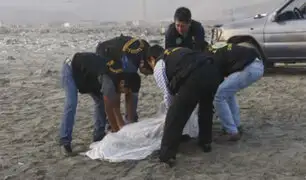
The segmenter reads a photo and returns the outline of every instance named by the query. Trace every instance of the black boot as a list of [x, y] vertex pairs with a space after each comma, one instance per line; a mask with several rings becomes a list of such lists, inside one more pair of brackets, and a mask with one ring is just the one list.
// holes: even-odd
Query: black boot
[[181, 136], [181, 142], [187, 142], [192, 138], [188, 135], [185, 134]]
[[198, 144], [203, 151], [203, 152], [207, 153], [212, 151], [212, 149], [211, 144], [206, 144], [199, 142]]
[[70, 144], [64, 144], [59, 146], [61, 146], [61, 152], [66, 156], [73, 156], [73, 154], [72, 149]]
[[[167, 164], [169, 167], [173, 167], [175, 164], [176, 157], [175, 153], [169, 150], [163, 149], [162, 148], [159, 152], [159, 158], [160, 162]], [[170, 155], [171, 154], [173, 155]]]
[[175, 162], [176, 159], [175, 158], [171, 158], [166, 161], [164, 161], [160, 160], [161, 163], [165, 163], [168, 167], [172, 168], [175, 164], [176, 160]]
[[102, 130], [98, 130], [93, 133], [93, 142], [97, 142], [102, 140], [105, 136], [106, 135], [104, 129], [100, 129]]

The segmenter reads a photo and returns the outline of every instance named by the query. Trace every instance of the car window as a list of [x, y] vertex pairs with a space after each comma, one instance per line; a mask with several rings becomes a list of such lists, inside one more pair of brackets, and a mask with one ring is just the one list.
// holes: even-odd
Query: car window
[[278, 15], [280, 20], [284, 21], [291, 20], [306, 19], [306, 4], [305, 0], [295, 0], [282, 10]]

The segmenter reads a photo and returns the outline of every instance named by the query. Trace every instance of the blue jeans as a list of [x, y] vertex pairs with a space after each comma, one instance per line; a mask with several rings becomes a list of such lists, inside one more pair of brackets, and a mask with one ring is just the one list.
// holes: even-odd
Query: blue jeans
[[263, 75], [264, 71], [264, 66], [262, 60], [256, 59], [255, 61], [246, 67], [241, 71], [230, 74], [219, 86], [214, 99], [214, 106], [217, 114], [221, 121], [223, 128], [229, 133], [238, 133], [238, 128], [240, 125], [240, 115], [239, 106], [235, 94], [239, 91], [249, 86], [253, 83], [260, 79]]
[[[60, 133], [60, 144], [70, 144], [72, 140], [72, 135], [75, 118], [76, 111], [78, 100], [78, 90], [73, 79], [71, 66], [66, 63], [63, 64], [62, 73], [62, 85], [65, 91], [66, 98], [63, 117], [61, 122]], [[93, 99], [95, 104], [94, 107], [94, 122], [95, 120], [94, 129], [94, 140], [95, 138], [96, 137], [100, 137], [104, 136], [105, 130], [106, 121], [106, 117], [103, 98], [93, 94], [89, 94]]]

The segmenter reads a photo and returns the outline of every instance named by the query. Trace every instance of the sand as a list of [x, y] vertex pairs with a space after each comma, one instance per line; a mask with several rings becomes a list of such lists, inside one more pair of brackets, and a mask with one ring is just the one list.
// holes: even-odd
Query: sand
[[[146, 37], [150, 40], [162, 43], [162, 37], [159, 32], [159, 25], [133, 27], [132, 23], [122, 24], [104, 24], [71, 26], [67, 28], [57, 25], [37, 27], [27, 26], [8, 26], [0, 28], [0, 105], [0, 177], [6, 180], [13, 179], [52, 179], [56, 180], [63, 179], [121, 179], [128, 180], [179, 179], [186, 180], [190, 179], [243, 180], [249, 179], [260, 180], [268, 179], [291, 180], [306, 179], [306, 110], [306, 82], [302, 74], [294, 75], [284, 72], [275, 71], [268, 74], [253, 86], [240, 92], [238, 96], [241, 107], [242, 122], [246, 131], [241, 141], [233, 144], [213, 144], [213, 152], [206, 154], [199, 149], [194, 141], [182, 144], [178, 156], [177, 165], [171, 169], [162, 166], [154, 156], [141, 161], [132, 161], [121, 163], [110, 163], [102, 161], [94, 161], [82, 156], [65, 157], [60, 153], [58, 143], [59, 124], [63, 112], [64, 98], [64, 93], [60, 86], [60, 69], [63, 60], [77, 51], [93, 51], [98, 41], [105, 40], [121, 33]], [[86, 95], [80, 95], [73, 137], [73, 148], [77, 151], [86, 151], [91, 142], [93, 101]], [[152, 117], [158, 111], [157, 107], [162, 99], [161, 93], [157, 88], [152, 77], [142, 77], [142, 85], [138, 110], [141, 118]], [[214, 130], [218, 131], [220, 124], [216, 121]]]

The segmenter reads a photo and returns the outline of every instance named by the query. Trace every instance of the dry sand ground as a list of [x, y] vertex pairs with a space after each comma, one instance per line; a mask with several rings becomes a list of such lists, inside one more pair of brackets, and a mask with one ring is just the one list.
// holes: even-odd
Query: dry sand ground
[[[4, 179], [55, 179], [124, 179], [128, 180], [147, 179], [198, 179], [205, 180], [214, 179], [221, 180], [274, 179], [285, 180], [306, 179], [306, 103], [306, 82], [303, 75], [270, 74], [251, 87], [239, 93], [242, 119], [246, 132], [241, 141], [235, 144], [213, 144], [213, 152], [205, 155], [192, 141], [181, 146], [177, 164], [173, 169], [167, 169], [159, 164], [156, 158], [152, 157], [142, 161], [118, 163], [111, 163], [100, 161], [94, 161], [82, 156], [65, 158], [60, 154], [57, 141], [59, 125], [63, 109], [64, 99], [64, 94], [60, 86], [60, 70], [63, 59], [77, 51], [82, 50], [93, 51], [98, 41], [117, 35], [122, 31], [138, 35], [144, 32], [144, 28], [127, 28], [111, 25], [104, 25], [97, 27], [82, 27], [66, 29], [58, 27], [32, 28], [19, 27], [1, 28], [0, 41], [1, 76], [0, 113], [0, 177]], [[80, 95], [73, 137], [75, 150], [85, 150], [91, 142], [93, 102], [87, 95]], [[153, 116], [157, 110], [157, 106], [162, 99], [160, 91], [156, 87], [152, 77], [143, 77], [139, 108], [140, 117]], [[146, 35], [151, 37], [160, 38], [156, 29], [149, 27]], [[218, 122], [215, 129], [219, 127]]]

